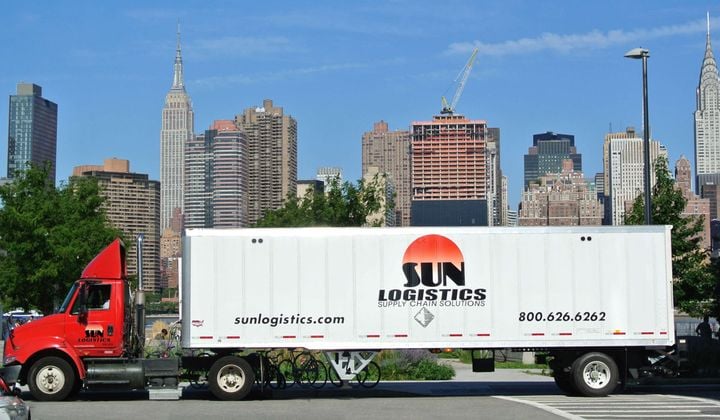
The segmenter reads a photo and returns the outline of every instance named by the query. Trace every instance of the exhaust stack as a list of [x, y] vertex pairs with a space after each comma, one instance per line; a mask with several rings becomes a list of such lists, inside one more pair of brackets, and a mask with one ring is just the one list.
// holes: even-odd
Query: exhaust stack
[[140, 233], [137, 238], [137, 265], [138, 287], [136, 294], [136, 325], [137, 349], [136, 353], [137, 357], [142, 357], [144, 353], [145, 335], [145, 298], [143, 284], [143, 266], [142, 262], [144, 234]]

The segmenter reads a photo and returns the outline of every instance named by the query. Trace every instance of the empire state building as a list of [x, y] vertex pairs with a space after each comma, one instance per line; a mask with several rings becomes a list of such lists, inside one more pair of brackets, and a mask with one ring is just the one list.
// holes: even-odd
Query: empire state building
[[183, 78], [183, 67], [181, 55], [180, 34], [178, 27], [176, 53], [174, 65], [174, 74], [172, 87], [166, 96], [162, 114], [162, 121], [160, 137], [160, 143], [161, 213], [161, 231], [169, 226], [175, 207], [183, 211], [184, 171], [184, 148], [186, 143], [192, 139], [194, 131], [194, 114], [190, 97], [186, 91]]

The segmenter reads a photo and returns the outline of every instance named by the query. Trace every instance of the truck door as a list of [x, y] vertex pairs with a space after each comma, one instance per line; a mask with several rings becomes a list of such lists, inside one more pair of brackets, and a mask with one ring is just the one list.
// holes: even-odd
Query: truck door
[[86, 282], [79, 290], [71, 311], [71, 321], [66, 324], [66, 335], [68, 342], [72, 344], [81, 356], [93, 357], [115, 355], [119, 354], [118, 349], [122, 347], [122, 325], [117, 325], [117, 312], [121, 310], [118, 304], [120, 300], [115, 295], [119, 291], [110, 284]]

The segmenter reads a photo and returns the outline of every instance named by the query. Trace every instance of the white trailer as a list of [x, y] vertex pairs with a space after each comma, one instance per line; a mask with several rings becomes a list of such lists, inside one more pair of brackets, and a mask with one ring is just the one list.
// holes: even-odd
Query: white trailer
[[[564, 391], [586, 395], [606, 395], [648, 363], [646, 350], [666, 348], [674, 344], [670, 226], [629, 226], [625, 227], [479, 228], [319, 228], [219, 230], [213, 229], [187, 229], [183, 244], [182, 345], [189, 349], [211, 349], [221, 355], [247, 349], [301, 348], [326, 351], [340, 375], [354, 373], [370, 361], [360, 351], [390, 349], [435, 349], [446, 348], [485, 349], [519, 348], [548, 350], [557, 383]], [[211, 390], [223, 372], [247, 369], [251, 363], [238, 364], [240, 357], [222, 357], [210, 371]], [[352, 372], [339, 362], [339, 353], [351, 351], [358, 364]], [[222, 398], [237, 398], [232, 389], [214, 387]]]

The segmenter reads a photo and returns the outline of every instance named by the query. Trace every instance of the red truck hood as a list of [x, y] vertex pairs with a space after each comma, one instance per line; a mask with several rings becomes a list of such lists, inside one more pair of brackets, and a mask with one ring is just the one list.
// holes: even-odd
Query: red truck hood
[[21, 347], [29, 341], [39, 337], [64, 337], [66, 317], [65, 314], [53, 314], [29, 322], [15, 328], [12, 332], [11, 336], [6, 343], [5, 356], [8, 356], [7, 351]]

